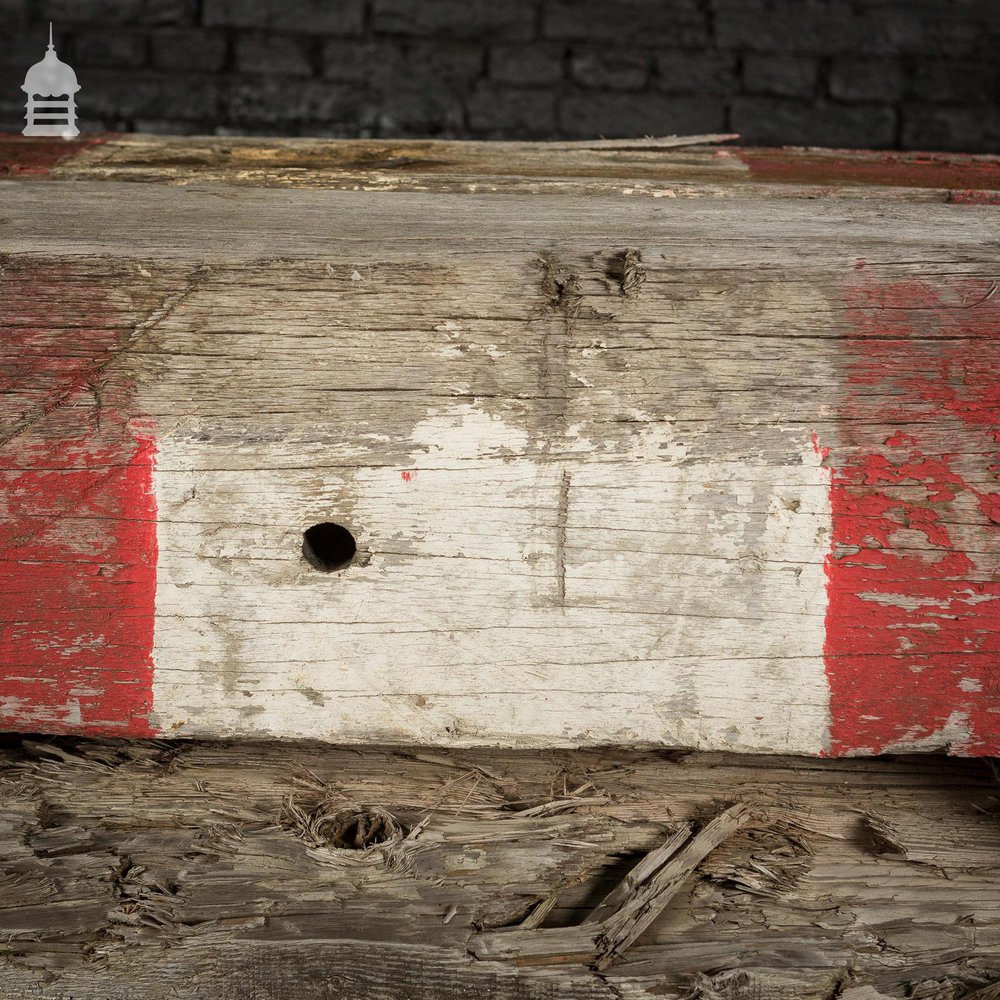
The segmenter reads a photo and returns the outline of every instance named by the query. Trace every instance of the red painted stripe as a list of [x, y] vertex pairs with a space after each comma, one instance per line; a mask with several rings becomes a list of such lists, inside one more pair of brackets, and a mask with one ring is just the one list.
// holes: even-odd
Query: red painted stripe
[[949, 200], [955, 204], [1000, 206], [1000, 191], [994, 190], [971, 190], [954, 190], [950, 192]]
[[1000, 157], [953, 154], [850, 150], [733, 149], [732, 153], [747, 165], [753, 178], [758, 181], [839, 187], [847, 185], [945, 188], [961, 194], [951, 200], [985, 203], [972, 193], [983, 191], [1000, 191]]
[[847, 317], [853, 333], [846, 341], [849, 384], [841, 415], [847, 442], [833, 456], [831, 495], [834, 545], [827, 562], [828, 604], [825, 661], [831, 691], [832, 753], [880, 750], [954, 731], [956, 751], [982, 755], [1000, 753], [1000, 321], [1000, 294], [992, 283], [977, 281], [892, 281], [876, 277], [861, 263], [846, 286]]
[[115, 133], [88, 135], [70, 140], [58, 138], [30, 137], [0, 133], [0, 177], [46, 177], [56, 164], [79, 155], [83, 152], [115, 137]]
[[0, 393], [5, 394], [0, 452], [0, 728], [25, 731], [80, 732], [135, 736], [151, 735], [153, 617], [156, 585], [156, 512], [152, 478], [156, 449], [152, 437], [131, 419], [133, 387], [115, 364], [114, 352], [129, 329], [99, 288], [52, 265], [42, 266], [10, 263], [0, 286]]

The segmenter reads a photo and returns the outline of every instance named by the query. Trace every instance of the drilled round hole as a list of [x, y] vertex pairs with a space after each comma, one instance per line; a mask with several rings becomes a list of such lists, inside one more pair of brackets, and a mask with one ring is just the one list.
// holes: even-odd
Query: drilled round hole
[[302, 549], [304, 557], [315, 568], [324, 572], [332, 572], [350, 564], [357, 552], [356, 540], [349, 530], [340, 525], [330, 522], [321, 522], [310, 527], [304, 532]]

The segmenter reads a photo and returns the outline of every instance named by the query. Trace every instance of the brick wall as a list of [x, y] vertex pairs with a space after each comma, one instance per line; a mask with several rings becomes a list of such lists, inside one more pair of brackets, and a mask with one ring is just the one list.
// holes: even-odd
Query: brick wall
[[78, 98], [82, 128], [187, 133], [516, 138], [624, 136], [733, 130], [748, 143], [1000, 151], [1000, 0], [418, 0], [0, 0], [0, 132], [21, 130], [24, 98], [19, 89], [25, 69], [43, 55], [48, 19], [54, 20], [58, 53], [76, 69], [83, 88]]

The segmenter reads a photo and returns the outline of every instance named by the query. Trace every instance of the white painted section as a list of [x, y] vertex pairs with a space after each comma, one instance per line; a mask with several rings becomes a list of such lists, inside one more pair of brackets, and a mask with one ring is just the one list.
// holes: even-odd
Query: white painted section
[[[408, 463], [384, 468], [351, 467], [338, 451], [336, 466], [268, 470], [275, 443], [232, 446], [232, 467], [263, 471], [199, 471], [218, 464], [219, 445], [178, 431], [162, 437], [156, 479], [160, 519], [153, 717], [162, 731], [184, 735], [258, 734], [333, 740], [512, 745], [636, 742], [733, 750], [817, 753], [827, 744], [829, 699], [822, 659], [826, 602], [824, 560], [830, 544], [829, 480], [802, 427], [788, 433], [802, 444], [800, 461], [784, 466], [691, 461], [663, 422], [639, 430], [627, 452], [590, 452], [584, 427], [567, 432], [576, 445], [560, 459], [540, 454], [524, 430], [467, 404], [443, 407], [413, 429]], [[320, 520], [337, 520], [354, 530], [371, 561], [332, 575], [316, 572], [300, 557], [301, 529]]]

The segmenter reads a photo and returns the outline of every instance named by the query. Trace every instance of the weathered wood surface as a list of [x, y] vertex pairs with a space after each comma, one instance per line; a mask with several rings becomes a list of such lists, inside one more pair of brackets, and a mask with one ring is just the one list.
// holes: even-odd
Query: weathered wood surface
[[[9, 741], [0, 761], [0, 999], [169, 1000], [260, 1000], [298, 996], [430, 1000], [480, 996], [503, 1000], [872, 1000], [880, 997], [943, 1000], [995, 997], [1000, 968], [1000, 786], [988, 762], [941, 757], [829, 761], [702, 754], [578, 751], [513, 752], [341, 749], [302, 745], [86, 741]], [[358, 812], [390, 838], [355, 850]]]
[[1000, 204], [1000, 156], [886, 151], [715, 147], [706, 144], [739, 137], [719, 135], [585, 142], [499, 142], [384, 140], [265, 139], [238, 137], [182, 137], [108, 134], [71, 143], [0, 135], [0, 176], [176, 183], [220, 182], [254, 186], [339, 188], [348, 190], [558, 194], [672, 197], [738, 196], [852, 198], [985, 204]]
[[[865, 197], [814, 198], [794, 183], [777, 199], [756, 188], [724, 197], [633, 199], [618, 196], [255, 188], [236, 169], [205, 184], [126, 184], [130, 156], [159, 160], [160, 179], [191, 181], [218, 150], [261, 150], [261, 144], [136, 139], [95, 146], [52, 168], [62, 179], [0, 181], [0, 428], [0, 716], [6, 729], [145, 735], [259, 735], [454, 745], [650, 744], [744, 751], [853, 754], [912, 748], [984, 755], [1000, 748], [999, 300], [996, 209], [923, 200], [931, 187], [869, 187]], [[320, 573], [302, 556], [303, 530], [329, 520], [352, 531], [359, 551], [344, 571]], [[354, 145], [326, 143], [350, 172]], [[103, 162], [112, 179], [88, 180]]]

